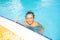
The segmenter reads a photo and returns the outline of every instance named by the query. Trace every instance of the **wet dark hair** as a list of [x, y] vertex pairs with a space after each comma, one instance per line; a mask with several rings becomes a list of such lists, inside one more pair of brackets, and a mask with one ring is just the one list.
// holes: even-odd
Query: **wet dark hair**
[[29, 11], [27, 12], [25, 18], [28, 14], [32, 14], [32, 15], [34, 19], [34, 15], [35, 16], [33, 12]]

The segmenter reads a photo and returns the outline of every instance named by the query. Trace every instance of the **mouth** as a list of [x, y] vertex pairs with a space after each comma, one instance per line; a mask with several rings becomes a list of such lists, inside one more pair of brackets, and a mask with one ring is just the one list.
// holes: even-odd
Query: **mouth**
[[31, 25], [32, 24], [34, 23], [30, 21], [28, 23], [26, 20], [27, 24]]

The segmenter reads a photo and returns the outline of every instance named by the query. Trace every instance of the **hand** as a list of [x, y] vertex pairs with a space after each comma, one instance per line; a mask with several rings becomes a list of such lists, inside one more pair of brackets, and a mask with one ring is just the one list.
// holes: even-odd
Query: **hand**
[[15, 20], [16, 23], [19, 23], [19, 20]]

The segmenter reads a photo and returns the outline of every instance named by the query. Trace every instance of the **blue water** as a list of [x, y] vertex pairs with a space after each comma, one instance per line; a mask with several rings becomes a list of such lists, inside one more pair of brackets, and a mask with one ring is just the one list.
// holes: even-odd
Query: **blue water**
[[60, 0], [0, 0], [0, 16], [3, 16], [12, 20], [20, 20], [20, 22], [21, 24], [24, 20], [25, 22], [25, 15], [27, 11], [33, 11], [35, 15], [35, 20], [39, 22], [39, 23], [43, 25], [44, 29], [45, 29], [43, 34], [47, 36], [48, 37], [52, 38], [54, 40], [60, 40], [60, 31], [59, 33], [60, 25]]

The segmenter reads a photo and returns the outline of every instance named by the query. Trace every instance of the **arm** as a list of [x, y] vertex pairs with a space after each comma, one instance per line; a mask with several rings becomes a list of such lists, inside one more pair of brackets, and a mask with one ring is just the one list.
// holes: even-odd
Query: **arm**
[[44, 27], [43, 29], [42, 25], [39, 32], [42, 34], [44, 31]]
[[44, 28], [41, 24], [37, 22], [37, 26], [40, 26], [39, 34], [40, 32], [41, 34], [44, 32]]

